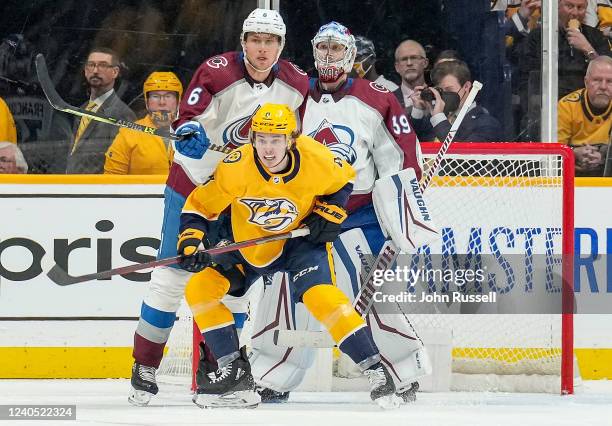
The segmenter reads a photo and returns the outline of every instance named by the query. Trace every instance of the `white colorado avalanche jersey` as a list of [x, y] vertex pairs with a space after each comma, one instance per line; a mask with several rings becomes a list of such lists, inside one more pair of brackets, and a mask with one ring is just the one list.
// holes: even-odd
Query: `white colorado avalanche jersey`
[[311, 80], [309, 93], [303, 120], [303, 132], [324, 144], [352, 165], [356, 171], [357, 175], [352, 195], [348, 205], [349, 212], [371, 201], [371, 192], [377, 177], [388, 176], [408, 167], [414, 168], [419, 178], [421, 173], [421, 157], [418, 139], [403, 109], [393, 94], [383, 87], [367, 80], [349, 78], [339, 91], [327, 93], [320, 91], [317, 80]]
[[[248, 143], [251, 118], [261, 105], [268, 102], [287, 105], [299, 114], [308, 90], [308, 76], [295, 65], [285, 60], [280, 60], [273, 68], [268, 80], [262, 83], [254, 82], [249, 76], [245, 68], [243, 54], [239, 52], [230, 52], [207, 59], [196, 71], [180, 103], [178, 119], [173, 123], [174, 130], [187, 121], [200, 121], [211, 143], [226, 148], [233, 149]], [[218, 164], [227, 154], [209, 149], [202, 159], [193, 159], [176, 152], [167, 185], [186, 198], [197, 185], [207, 180]]]

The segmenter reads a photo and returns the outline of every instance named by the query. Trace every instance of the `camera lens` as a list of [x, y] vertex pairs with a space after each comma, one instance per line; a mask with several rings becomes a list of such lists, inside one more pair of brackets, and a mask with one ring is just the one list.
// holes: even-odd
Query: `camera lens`
[[426, 88], [421, 92], [420, 97], [423, 101], [430, 102], [434, 101], [435, 99], [435, 97], [433, 93], [429, 88]]

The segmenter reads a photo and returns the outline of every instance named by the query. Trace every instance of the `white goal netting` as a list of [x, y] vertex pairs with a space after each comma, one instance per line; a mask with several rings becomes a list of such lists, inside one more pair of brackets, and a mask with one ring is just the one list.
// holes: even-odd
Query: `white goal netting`
[[[409, 312], [409, 317], [428, 345], [428, 335], [450, 335], [452, 380], [449, 388], [459, 390], [491, 390], [506, 391], [571, 392], [573, 384], [572, 359], [572, 314], [561, 314], [561, 306], [549, 306], [561, 303], [561, 278], [569, 280], [568, 266], [559, 255], [571, 252], [573, 226], [572, 201], [573, 175], [563, 148], [552, 144], [451, 144], [451, 149], [425, 194], [429, 209], [444, 238], [428, 248], [434, 263], [442, 261], [442, 254], [452, 261], [452, 254], [459, 255], [459, 266], [467, 260], [460, 255], [481, 254], [484, 269], [496, 277], [495, 286], [502, 291], [512, 290], [518, 297], [493, 306], [494, 311], [480, 310], [467, 313], [457, 304], [438, 306], [430, 311]], [[191, 383], [192, 325], [188, 310], [183, 310], [168, 343], [168, 350], [158, 374], [165, 381]], [[432, 162], [440, 144], [423, 144], [425, 171]], [[418, 291], [440, 291], [424, 283]], [[489, 290], [489, 282], [483, 284], [484, 294]], [[509, 266], [503, 264], [504, 257], [508, 259]]]

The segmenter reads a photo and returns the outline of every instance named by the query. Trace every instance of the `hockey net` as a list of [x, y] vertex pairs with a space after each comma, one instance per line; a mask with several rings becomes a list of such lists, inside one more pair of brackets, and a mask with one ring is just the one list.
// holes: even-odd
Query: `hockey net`
[[[571, 254], [573, 250], [573, 157], [570, 150], [557, 144], [485, 143], [453, 143], [438, 173], [425, 193], [429, 209], [437, 225], [446, 236], [452, 234], [456, 254], [467, 254], [471, 249], [470, 238], [477, 229], [485, 245], [493, 238], [508, 238], [515, 242], [499, 250], [501, 254], [522, 254], [525, 247], [524, 229], [533, 229], [531, 252], [535, 255], [556, 254]], [[573, 393], [573, 319], [570, 311], [559, 308], [559, 313], [527, 314], [462, 314], [450, 312], [409, 313], [409, 317], [427, 345], [429, 335], [450, 335], [452, 357], [450, 390], [471, 390]], [[168, 343], [168, 350], [158, 374], [166, 381], [192, 383], [193, 326], [188, 311], [183, 310]], [[563, 303], [571, 304], [572, 274], [571, 256], [564, 256], [562, 262], [553, 266], [552, 273], [563, 278]], [[432, 164], [440, 144], [426, 143], [422, 145], [425, 169]], [[542, 276], [534, 276], [533, 288], [544, 285]]]
[[[559, 306], [551, 310], [545, 307], [514, 313], [506, 309], [504, 313], [468, 314], [451, 311], [435, 314], [429, 313], [408, 315], [427, 343], [427, 335], [447, 331], [452, 343], [452, 377], [450, 387], [454, 390], [483, 390], [573, 393], [573, 321], [571, 310], [562, 308], [572, 305], [573, 195], [573, 157], [567, 148], [556, 144], [486, 143], [453, 143], [425, 195], [431, 215], [442, 232], [445, 246], [431, 252], [474, 253], [474, 245], [479, 245], [484, 256], [497, 250], [500, 255], [516, 256], [523, 260], [527, 258], [527, 250], [535, 258], [556, 255], [559, 262], [548, 271], [536, 271], [529, 280], [524, 280], [527, 269], [515, 271], [515, 282], [531, 281], [533, 288], [512, 291], [540, 291], [556, 277]], [[423, 144], [425, 170], [432, 164], [440, 144]], [[502, 274], [498, 289], [512, 285], [508, 278]]]

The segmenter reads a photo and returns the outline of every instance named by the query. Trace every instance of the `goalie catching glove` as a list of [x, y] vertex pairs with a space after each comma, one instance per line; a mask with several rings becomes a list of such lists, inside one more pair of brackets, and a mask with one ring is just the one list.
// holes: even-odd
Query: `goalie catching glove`
[[210, 254], [199, 250], [201, 243], [205, 248], [209, 248], [205, 238], [205, 233], [201, 230], [192, 228], [188, 228], [180, 233], [177, 245], [177, 253], [182, 256], [182, 257], [178, 264], [183, 269], [190, 272], [199, 272], [212, 264]]
[[347, 217], [347, 213], [342, 207], [316, 200], [312, 212], [301, 222], [310, 229], [310, 234], [304, 238], [313, 243], [318, 244], [322, 243], [333, 242], [341, 232], [341, 224]]

